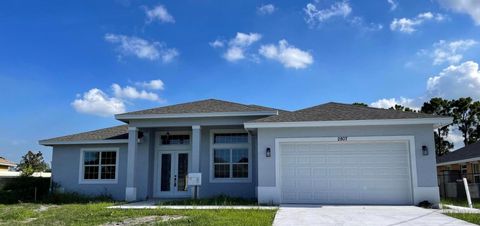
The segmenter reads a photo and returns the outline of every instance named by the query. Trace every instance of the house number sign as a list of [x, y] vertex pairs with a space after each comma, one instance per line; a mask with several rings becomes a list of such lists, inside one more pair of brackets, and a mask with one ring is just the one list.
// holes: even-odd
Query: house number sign
[[338, 139], [339, 142], [343, 142], [347, 141], [348, 137], [346, 136], [339, 136]]

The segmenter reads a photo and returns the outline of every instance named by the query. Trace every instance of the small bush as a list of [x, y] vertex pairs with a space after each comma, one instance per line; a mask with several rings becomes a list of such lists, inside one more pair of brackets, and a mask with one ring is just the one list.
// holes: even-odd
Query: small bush
[[12, 178], [7, 181], [5, 185], [0, 192], [0, 203], [8, 204], [20, 202], [30, 202], [35, 201], [35, 194], [37, 200], [42, 200], [48, 195], [50, 183], [50, 178], [32, 177], [23, 177]]

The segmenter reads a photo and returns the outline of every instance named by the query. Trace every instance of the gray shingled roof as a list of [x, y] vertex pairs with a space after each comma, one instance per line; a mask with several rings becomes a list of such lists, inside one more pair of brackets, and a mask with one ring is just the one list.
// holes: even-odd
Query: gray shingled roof
[[277, 111], [277, 109], [256, 105], [248, 105], [237, 103], [214, 99], [206, 99], [208, 100], [203, 100], [185, 103], [167, 106], [149, 109], [119, 114], [116, 116], [131, 115], [158, 114], [176, 114], [201, 113], [228, 112], [250, 112], [273, 111]]
[[437, 118], [441, 116], [419, 113], [407, 112], [396, 110], [384, 109], [338, 103], [332, 102], [304, 109], [263, 118], [249, 122], [290, 122], [313, 121], [326, 121], [349, 120], [362, 120], [385, 119], [406, 119], [429, 118]]
[[124, 139], [128, 139], [128, 125], [119, 125], [121, 126], [116, 126], [97, 130], [80, 133], [43, 140], [40, 140], [40, 143], [65, 142], [82, 141], [89, 140], [87, 141], [100, 140], [105, 140]]
[[464, 147], [457, 150], [441, 156], [437, 157], [437, 164], [439, 163], [443, 163], [448, 162], [465, 160], [467, 159], [480, 157], [480, 141], [475, 143]]

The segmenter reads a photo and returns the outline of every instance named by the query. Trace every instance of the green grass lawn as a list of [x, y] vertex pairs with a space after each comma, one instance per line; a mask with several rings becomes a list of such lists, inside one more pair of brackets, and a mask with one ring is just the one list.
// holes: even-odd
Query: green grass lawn
[[[468, 207], [468, 203], [466, 199], [458, 199], [446, 198], [442, 198], [441, 201], [442, 204], [446, 204], [453, 205], [457, 206]], [[480, 209], [480, 199], [472, 199], [472, 203], [474, 208]]]
[[164, 209], [138, 210], [106, 209], [114, 203], [96, 203], [94, 204], [74, 204], [56, 205], [22, 204], [0, 205], [0, 225], [95, 225], [99, 225], [110, 222], [120, 222], [129, 219], [150, 216], [163, 216], [167, 215], [184, 216], [187, 218], [165, 222], [150, 222], [150, 224], [161, 225], [271, 225], [275, 216], [276, 210], [172, 210]]
[[466, 213], [446, 213], [446, 215], [459, 219], [472, 223], [479, 225], [480, 225], [480, 214]]
[[217, 197], [205, 199], [186, 199], [160, 202], [159, 205], [210, 205], [219, 206], [240, 205], [251, 206], [258, 205], [256, 200], [252, 200], [240, 198], [234, 198], [226, 196], [219, 196]]

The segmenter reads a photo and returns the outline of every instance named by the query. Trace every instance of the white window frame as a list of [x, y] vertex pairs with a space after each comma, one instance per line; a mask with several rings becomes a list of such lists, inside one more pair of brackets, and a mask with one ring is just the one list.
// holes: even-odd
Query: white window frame
[[[117, 147], [106, 147], [104, 148], [81, 148], [80, 151], [79, 173], [79, 184], [117, 184], [119, 175], [118, 173], [119, 167], [119, 148]], [[100, 153], [99, 160], [100, 161], [99, 168], [99, 178], [97, 179], [84, 179], [84, 153], [86, 152], [116, 152], [115, 173], [115, 179], [101, 179], [101, 155]]]
[[[210, 172], [209, 179], [210, 183], [252, 183], [252, 173], [253, 175], [252, 168], [253, 163], [252, 154], [252, 139], [250, 134], [246, 130], [242, 129], [214, 129], [210, 131]], [[233, 170], [233, 166], [230, 172], [230, 178], [214, 178], [214, 149], [235, 149], [237, 148], [246, 148], [248, 151], [248, 177], [244, 178], [232, 178]], [[248, 143], [228, 144], [214, 144], [214, 134], [227, 134], [229, 133], [246, 133], [248, 137]], [[230, 160], [229, 165], [233, 165]], [[232, 156], [230, 153], [230, 159]]]
[[[467, 163], [464, 163], [460, 164], [460, 172], [462, 176], [467, 176], [468, 174], [468, 168]], [[465, 170], [465, 174], [464, 172]]]
[[476, 177], [480, 177], [480, 164], [478, 162], [474, 162], [473, 164], [472, 162], [472, 168], [473, 182], [476, 183], [480, 183], [480, 180], [477, 180]]
[[[156, 132], [155, 139], [156, 146], [155, 150], [191, 150], [192, 142], [192, 135], [191, 131], [158, 131], [160, 132]], [[188, 135], [190, 140], [190, 144], [173, 144], [163, 145], [162, 142], [161, 137], [162, 135], [166, 135], [168, 133], [171, 135]]]

